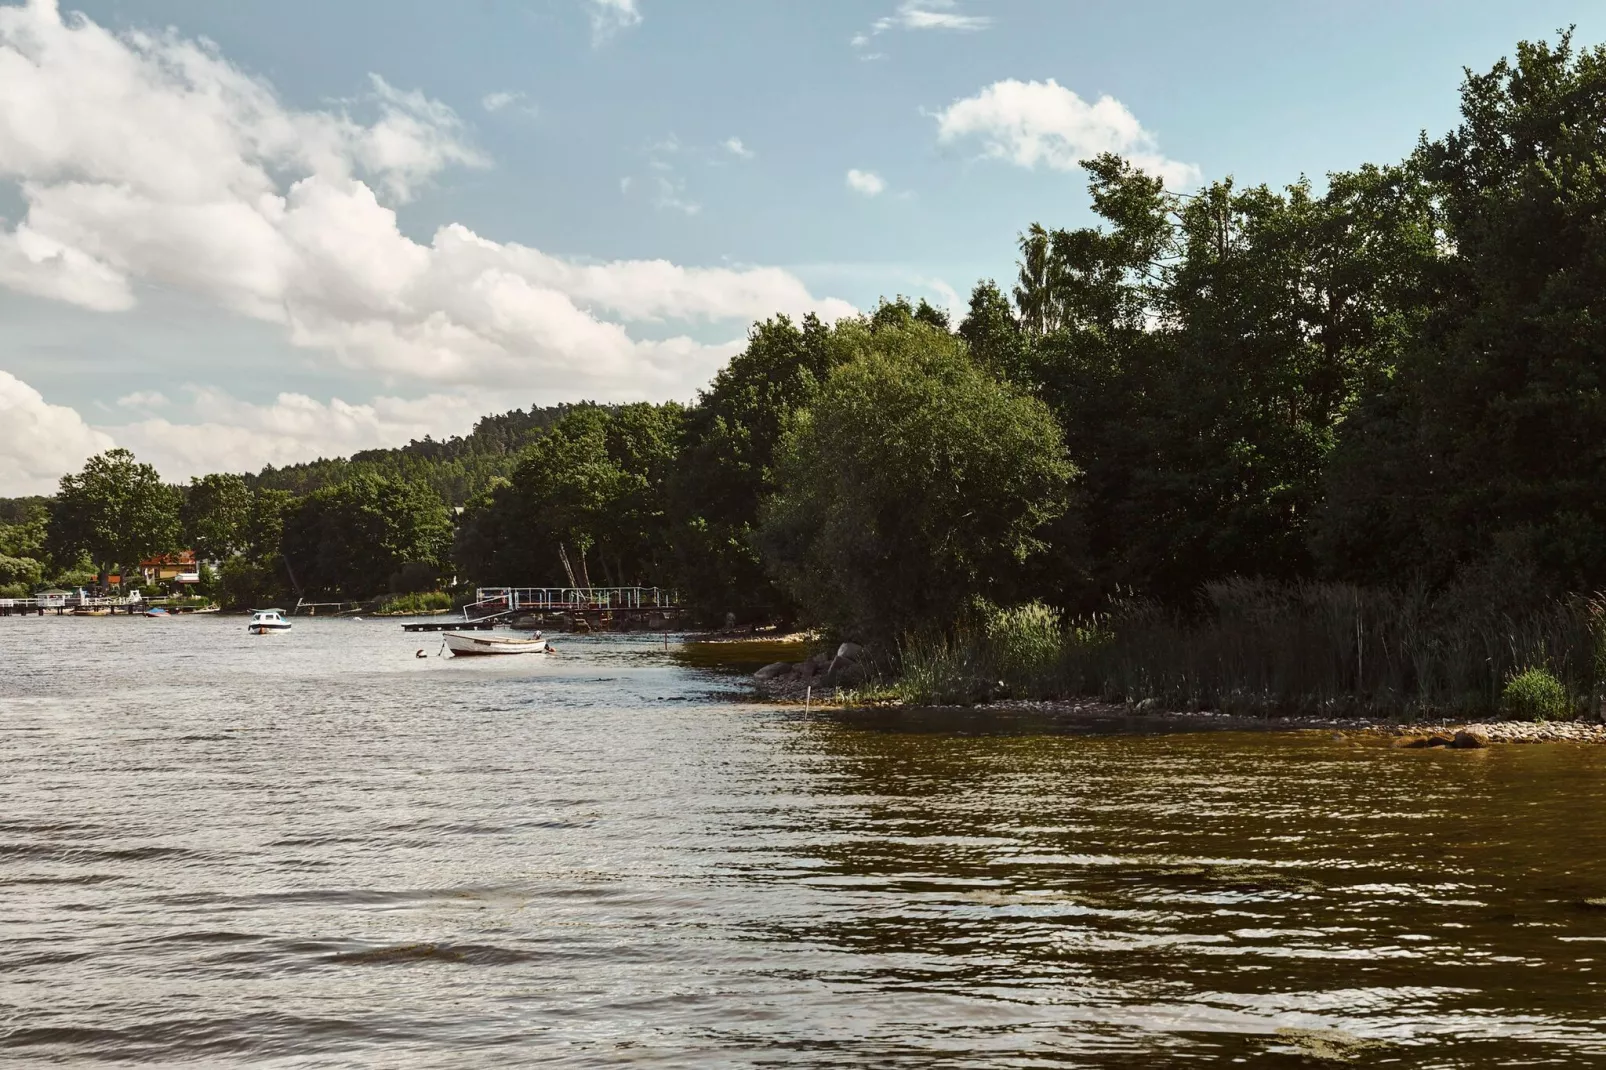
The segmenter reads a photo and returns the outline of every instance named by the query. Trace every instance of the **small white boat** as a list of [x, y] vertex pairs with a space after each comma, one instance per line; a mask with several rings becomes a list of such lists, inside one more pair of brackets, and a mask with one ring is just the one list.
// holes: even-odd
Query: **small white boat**
[[530, 653], [544, 653], [550, 650], [547, 641], [538, 634], [533, 638], [521, 638], [509, 636], [478, 635], [457, 633], [443, 633], [443, 639], [447, 648], [456, 656], [499, 655]]
[[284, 618], [282, 609], [271, 609], [254, 610], [252, 618], [247, 627], [249, 632], [254, 635], [260, 635], [287, 631], [292, 628], [292, 624]]

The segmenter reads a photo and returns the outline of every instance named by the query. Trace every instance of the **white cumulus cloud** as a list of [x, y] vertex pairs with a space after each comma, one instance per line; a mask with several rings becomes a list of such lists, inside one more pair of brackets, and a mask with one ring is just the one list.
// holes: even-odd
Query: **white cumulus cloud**
[[939, 143], [977, 142], [985, 156], [1003, 159], [1027, 169], [1043, 165], [1058, 170], [1074, 170], [1080, 161], [1103, 152], [1116, 152], [1174, 187], [1186, 186], [1199, 179], [1198, 167], [1170, 159], [1159, 152], [1155, 138], [1122, 103], [1106, 94], [1091, 104], [1054, 80], [1022, 82], [1013, 78], [993, 83], [972, 96], [957, 100], [937, 114]]
[[54, 493], [61, 475], [78, 469], [89, 456], [112, 447], [113, 441], [109, 435], [90, 427], [73, 408], [47, 403], [38, 391], [5, 371], [0, 371], [0, 495], [11, 496]]
[[846, 183], [850, 189], [867, 196], [873, 197], [878, 195], [886, 189], [886, 182], [874, 172], [851, 169], [846, 172]]
[[[373, 78], [364, 120], [345, 111], [301, 111], [283, 105], [269, 85], [238, 70], [211, 46], [168, 34], [115, 34], [80, 16], [64, 21], [51, 0], [36, 0], [26, 6], [0, 7], [0, 177], [18, 181], [27, 214], [10, 231], [0, 227], [0, 284], [103, 311], [129, 308], [143, 283], [194, 294], [243, 315], [279, 324], [293, 344], [330, 351], [344, 364], [397, 381], [502, 389], [569, 384], [574, 396], [688, 396], [730, 347], [679, 337], [637, 339], [625, 325], [637, 321], [747, 321], [780, 312], [838, 317], [853, 310], [845, 301], [815, 299], [797, 278], [776, 268], [698, 269], [648, 259], [586, 264], [484, 237], [458, 224], [443, 225], [426, 243], [401, 232], [394, 206], [449, 168], [484, 164], [451, 108]], [[672, 182], [660, 200], [681, 211], [696, 211]]]
[[727, 139], [723, 144], [726, 151], [740, 159], [751, 159], [756, 155], [754, 151], [745, 146], [741, 139], [733, 136]]

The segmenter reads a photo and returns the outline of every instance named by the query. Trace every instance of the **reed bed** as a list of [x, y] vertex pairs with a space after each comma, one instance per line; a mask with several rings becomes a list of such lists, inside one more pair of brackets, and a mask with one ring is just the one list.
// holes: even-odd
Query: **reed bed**
[[1462, 591], [1434, 597], [1422, 591], [1392, 591], [1328, 583], [1279, 584], [1239, 578], [1204, 586], [1197, 606], [1185, 611], [1138, 599], [1117, 599], [1103, 612], [1069, 622], [1040, 604], [987, 612], [945, 633], [909, 636], [901, 646], [899, 695], [910, 702], [972, 702], [1004, 697], [1038, 699], [1086, 696], [1169, 709], [1391, 718], [1451, 715], [1476, 718], [1500, 711], [1511, 681], [1530, 672], [1549, 674], [1567, 695], [1567, 716], [1597, 718], [1606, 679], [1606, 599], [1599, 595], [1540, 600], [1522, 608], [1465, 597]]

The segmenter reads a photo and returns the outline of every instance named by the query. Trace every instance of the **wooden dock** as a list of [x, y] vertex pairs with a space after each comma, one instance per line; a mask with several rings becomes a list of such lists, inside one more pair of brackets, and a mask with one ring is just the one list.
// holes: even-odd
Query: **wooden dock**
[[496, 627], [496, 620], [485, 620], [461, 621], [433, 621], [402, 624], [404, 631], [412, 632], [472, 631], [470, 630], [488, 631]]

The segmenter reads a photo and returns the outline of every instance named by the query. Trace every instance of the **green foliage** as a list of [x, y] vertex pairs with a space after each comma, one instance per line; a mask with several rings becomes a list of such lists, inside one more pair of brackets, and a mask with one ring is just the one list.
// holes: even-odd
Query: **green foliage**
[[1040, 531], [1067, 508], [1067, 485], [1076, 472], [1065, 460], [1058, 430], [1045, 406], [998, 381], [971, 361], [962, 341], [910, 317], [901, 322], [844, 322], [832, 337], [845, 354], [809, 407], [796, 412], [777, 456], [777, 493], [765, 504], [760, 544], [779, 581], [813, 620], [848, 635], [877, 641], [953, 619], [960, 605], [973, 594], [991, 598], [1012, 589], [1030, 556], [1043, 548]]
[[899, 674], [891, 691], [908, 705], [929, 706], [968, 705], [994, 697], [992, 668], [973, 631], [960, 627], [954, 633], [928, 629], [906, 635], [898, 650]]
[[286, 600], [285, 584], [272, 565], [242, 557], [231, 558], [223, 562], [219, 571], [215, 594], [220, 604], [227, 608], [240, 609], [269, 606]]
[[675, 460], [684, 409], [671, 404], [574, 408], [526, 452], [510, 480], [498, 481], [468, 504], [457, 533], [452, 555], [463, 577], [478, 585], [568, 585], [565, 556], [581, 586], [657, 585], [667, 569], [666, 483]]
[[70, 591], [76, 588], [89, 586], [97, 582], [100, 574], [91, 569], [74, 567], [62, 570], [47, 578], [43, 586], [52, 589], [62, 589]]
[[1501, 696], [1501, 710], [1514, 718], [1536, 721], [1564, 719], [1571, 716], [1571, 704], [1566, 687], [1543, 667], [1530, 667], [1512, 676], [1507, 683]]
[[447, 505], [462, 505], [487, 490], [494, 481], [510, 476], [522, 452], [571, 410], [596, 407], [587, 402], [546, 407], [534, 407], [481, 417], [469, 435], [439, 441], [428, 437], [398, 448], [360, 451], [347, 458], [323, 459], [276, 469], [271, 466], [246, 479], [255, 490], [273, 489], [303, 496], [365, 474], [428, 486]]
[[1218, 181], [1185, 198], [1115, 156], [1088, 161], [1093, 204], [1106, 226], [1068, 231], [1034, 227], [1021, 237], [1021, 276], [1015, 292], [1027, 344], [1013, 378], [1052, 404], [1063, 428], [1070, 457], [1084, 472], [1082, 511], [1094, 568], [1091, 589], [1080, 583], [1075, 557], [1064, 559], [1054, 597], [1069, 604], [1125, 585], [1172, 600], [1186, 599], [1201, 581], [1243, 573], [1294, 579], [1313, 570], [1308, 547], [1327, 455], [1358, 391], [1395, 361], [1403, 328], [1420, 317], [1422, 281], [1434, 255], [1431, 205], [1404, 171], [1372, 169], [1332, 177], [1319, 199], [1303, 181], [1282, 191]]
[[91, 458], [79, 474], [62, 477], [58, 494], [52, 503], [47, 529], [47, 541], [53, 559], [72, 561], [84, 553], [103, 570], [115, 565], [130, 568], [151, 554], [173, 551], [179, 536], [178, 492], [162, 482], [154, 466], [139, 463], [131, 452], [117, 448]]
[[898, 650], [899, 673], [893, 691], [906, 702], [919, 705], [964, 705], [996, 698], [1035, 699], [1075, 695], [1078, 688], [1064, 673], [1071, 646], [1078, 641], [1079, 633], [1065, 631], [1059, 612], [1037, 601], [1002, 610], [985, 604], [973, 606], [954, 628], [944, 631], [926, 629], [906, 635]]
[[1469, 74], [1461, 89], [1461, 125], [1441, 139], [1424, 142], [1409, 163], [1433, 198], [1439, 220], [1434, 302], [1392, 376], [1380, 383], [1345, 429], [1331, 472], [1321, 546], [1335, 573], [1373, 582], [1415, 574], [1437, 584], [1505, 539], [1527, 544], [1548, 590], [1591, 590], [1606, 585], [1606, 456], [1597, 446], [1606, 436], [1606, 405], [1602, 402], [1601, 357], [1606, 348], [1606, 186], [1600, 162], [1606, 155], [1606, 48], [1577, 49], [1565, 33], [1557, 44], [1525, 43], [1485, 74]]
[[1065, 634], [1058, 611], [1035, 601], [1010, 609], [998, 610], [987, 618], [983, 635], [991, 661], [999, 678], [1011, 682], [1011, 693], [1037, 694], [1053, 688], [1053, 681], [1065, 652]]
[[449, 611], [453, 604], [451, 595], [438, 591], [428, 591], [394, 595], [383, 600], [375, 611], [376, 615], [398, 616], [403, 615], [419, 615]]
[[365, 474], [302, 498], [284, 513], [281, 548], [292, 582], [303, 596], [360, 599], [388, 589], [391, 577], [409, 562], [421, 562], [437, 568], [447, 555], [452, 531], [450, 515], [440, 501], [428, 488]]
[[248, 522], [251, 515], [252, 495], [243, 476], [231, 474], [214, 474], [192, 479], [180, 510], [180, 537], [199, 557], [209, 560], [221, 560], [245, 548]]
[[841, 355], [830, 343], [831, 331], [811, 314], [796, 326], [784, 315], [753, 326], [746, 349], [717, 374], [710, 387], [687, 413], [681, 450], [666, 490], [675, 583], [686, 602], [707, 617], [721, 617], [728, 610], [745, 619], [790, 615], [792, 605], [765, 570], [753, 538], [761, 500], [775, 490], [775, 452], [790, 412], [808, 403]]
[[4, 514], [12, 518], [8, 521], [0, 521], [0, 555], [31, 558], [42, 561], [48, 557], [46, 538], [49, 511], [46, 499], [10, 499], [12, 507]]
[[40, 583], [44, 577], [45, 566], [36, 559], [24, 557], [13, 557], [0, 552], [0, 584], [9, 585], [18, 585], [30, 588]]

